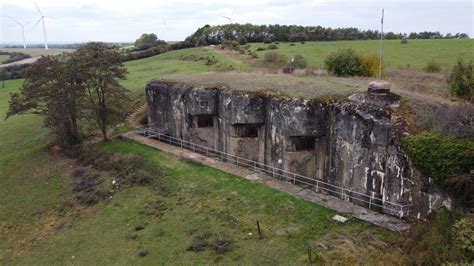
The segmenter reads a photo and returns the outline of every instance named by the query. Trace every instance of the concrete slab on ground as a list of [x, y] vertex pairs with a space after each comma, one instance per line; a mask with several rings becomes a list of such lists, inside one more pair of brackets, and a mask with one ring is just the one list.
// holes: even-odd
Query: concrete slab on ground
[[151, 147], [153, 147], [165, 152], [171, 153], [180, 157], [215, 168], [234, 175], [239, 176], [251, 181], [261, 183], [273, 188], [318, 204], [324, 206], [337, 212], [345, 214], [371, 224], [394, 231], [402, 231], [410, 229], [410, 225], [404, 221], [397, 218], [379, 213], [329, 195], [318, 193], [310, 189], [294, 185], [288, 182], [276, 179], [262, 173], [234, 165], [184, 149], [136, 134], [133, 131], [122, 135], [123, 139], [133, 140]]

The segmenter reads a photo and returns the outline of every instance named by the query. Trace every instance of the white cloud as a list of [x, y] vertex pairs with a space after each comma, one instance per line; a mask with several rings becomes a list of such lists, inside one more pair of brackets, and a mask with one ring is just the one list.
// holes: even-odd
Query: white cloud
[[[194, 32], [197, 28], [207, 24], [215, 25], [228, 22], [219, 15], [229, 16], [235, 8], [234, 21], [239, 23], [321, 25], [328, 27], [356, 27], [364, 29], [378, 29], [380, 8], [386, 8], [386, 30], [406, 32], [429, 30], [438, 30], [442, 32], [466, 32], [473, 36], [472, 2], [468, 0], [446, 3], [441, 0], [424, 0], [415, 2], [407, 0], [385, 1], [340, 1], [318, 0], [309, 1], [299, 0], [292, 1], [274, 0], [241, 0], [233, 2], [225, 2], [221, 0], [183, 0], [175, 1], [153, 0], [36, 0], [45, 15], [61, 18], [58, 20], [47, 20], [48, 40], [68, 42], [92, 40], [115, 41], [132, 41], [144, 32], [155, 32], [160, 36], [163, 32], [162, 18], [167, 20], [167, 34], [169, 40], [180, 40]], [[23, 21], [34, 21], [39, 18], [32, 0], [0, 0], [0, 15], [11, 16]], [[0, 19], [0, 42], [19, 42], [21, 38], [19, 28], [7, 19]], [[42, 42], [42, 34], [40, 26], [32, 29], [30, 23], [26, 33], [28, 42]]]

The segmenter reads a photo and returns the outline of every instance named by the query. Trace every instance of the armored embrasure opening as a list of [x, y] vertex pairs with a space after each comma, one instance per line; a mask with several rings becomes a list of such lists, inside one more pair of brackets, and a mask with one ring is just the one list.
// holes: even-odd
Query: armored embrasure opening
[[242, 138], [258, 138], [258, 134], [259, 128], [262, 125], [258, 124], [235, 124], [232, 126], [233, 130], [233, 137]]
[[197, 115], [191, 116], [193, 115], [188, 115], [187, 123], [189, 128], [212, 128], [214, 125], [214, 115]]
[[316, 141], [316, 137], [312, 136], [290, 136], [288, 140], [287, 151], [292, 151], [290, 152], [299, 151], [313, 151], [315, 148]]

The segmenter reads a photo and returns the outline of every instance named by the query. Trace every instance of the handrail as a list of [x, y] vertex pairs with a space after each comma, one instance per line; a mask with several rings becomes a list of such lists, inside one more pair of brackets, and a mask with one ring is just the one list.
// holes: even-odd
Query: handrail
[[149, 137], [157, 138], [158, 140], [167, 142], [178, 146], [182, 148], [187, 148], [199, 153], [206, 154], [206, 156], [216, 156], [223, 161], [226, 161], [230, 163], [234, 162], [239, 166], [244, 166], [252, 168], [256, 170], [258, 169], [274, 177], [278, 177], [294, 184], [301, 183], [306, 185], [313, 186], [316, 192], [321, 191], [337, 194], [344, 200], [349, 199], [367, 204], [369, 209], [375, 206], [391, 212], [397, 213], [400, 218], [409, 214], [411, 204], [404, 205], [377, 198], [366, 194], [332, 184], [326, 182], [318, 179], [305, 176], [265, 164], [221, 151], [188, 141], [170, 136], [165, 134], [165, 128], [156, 128], [145, 126], [135, 131], [135, 133]]

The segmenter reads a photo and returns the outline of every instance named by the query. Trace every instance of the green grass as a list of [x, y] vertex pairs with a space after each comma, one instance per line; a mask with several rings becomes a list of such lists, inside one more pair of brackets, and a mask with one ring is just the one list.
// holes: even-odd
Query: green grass
[[0, 194], [0, 258], [12, 248], [12, 244], [7, 242], [8, 238], [14, 237], [13, 243], [17, 244], [42, 226], [43, 216], [50, 209], [55, 207], [61, 199], [62, 194], [67, 191], [60, 174], [49, 155], [41, 150], [50, 140], [40, 118], [34, 115], [27, 115], [12, 117], [5, 121], [5, 117], [8, 106], [9, 93], [15, 91], [22, 84], [22, 80], [6, 81], [6, 87], [0, 90]]
[[[469, 39], [467, 40], [408, 40], [408, 44], [402, 45], [399, 40], [384, 40], [384, 60], [387, 68], [405, 68], [409, 66], [412, 68], [422, 69], [431, 59], [435, 59], [444, 69], [454, 64], [459, 56], [465, 59], [474, 59], [474, 40]], [[380, 49], [380, 45], [379, 41], [373, 40], [365, 41], [342, 41], [320, 42], [307, 42], [304, 44], [297, 42], [292, 46], [288, 43], [282, 43], [278, 44], [278, 52], [291, 56], [298, 54], [302, 55], [307, 59], [309, 67], [320, 68], [324, 66], [324, 60], [332, 51], [345, 48], [352, 48], [359, 52], [379, 54]], [[251, 50], [255, 51], [259, 47], [268, 47], [264, 43], [252, 44]], [[263, 54], [268, 51], [258, 51], [259, 57], [263, 59]]]
[[9, 59], [11, 57], [8, 55], [0, 55], [0, 63], [1, 65], [4, 61]]
[[[379, 237], [387, 235], [385, 231], [354, 220], [342, 225], [331, 219], [334, 212], [320, 206], [272, 189], [217, 170], [180, 159], [174, 156], [137, 143], [117, 140], [100, 145], [106, 151], [114, 153], [136, 154], [146, 159], [147, 163], [163, 166], [166, 174], [150, 185], [130, 188], [115, 195], [109, 203], [101, 203], [95, 216], [78, 219], [71, 228], [60, 230], [50, 238], [32, 245], [32, 251], [26, 255], [13, 259], [13, 264], [63, 264], [72, 263], [80, 265], [113, 263], [118, 264], [133, 264], [137, 263], [150, 264], [206, 264], [214, 262], [225, 264], [286, 264], [305, 263], [307, 259], [306, 248], [310, 245], [315, 246], [318, 239], [330, 233], [347, 233], [356, 235], [362, 232], [370, 232]], [[217, 237], [222, 236], [231, 241], [231, 251], [221, 254], [209, 248], [201, 252], [186, 251], [195, 236], [204, 236], [211, 244]], [[165, 207], [153, 215], [144, 214], [153, 210], [150, 206], [154, 203], [162, 203]], [[258, 240], [256, 220], [260, 221], [265, 236], [263, 240]], [[137, 256], [139, 249], [146, 249], [150, 254], [143, 258]], [[140, 224], [146, 225], [144, 230], [137, 232], [133, 229]], [[138, 238], [134, 240], [126, 237], [136, 233]]]
[[[354, 239], [345, 241], [351, 245], [347, 252], [334, 254], [344, 262], [360, 249], [369, 250], [369, 255], [359, 256], [356, 261], [377, 261], [380, 256], [386, 255], [382, 249], [369, 249], [364, 245], [356, 244], [361, 233], [368, 233], [382, 240], [392, 235], [383, 230], [354, 220], [342, 225], [331, 220], [334, 212], [320, 206], [272, 189], [208, 167], [185, 161], [176, 157], [136, 143], [117, 140], [101, 144], [102, 148], [111, 153], [131, 153], [141, 155], [148, 163], [163, 167], [166, 175], [157, 179], [152, 185], [127, 188], [115, 194], [110, 201], [103, 201], [87, 211], [69, 214], [71, 221], [63, 223], [57, 211], [59, 206], [71, 199], [69, 172], [71, 168], [70, 162], [56, 158], [43, 150], [51, 140], [39, 117], [34, 115], [17, 116], [3, 121], [8, 105], [9, 93], [17, 90], [23, 80], [6, 81], [6, 88], [0, 90], [0, 151], [0, 245], [0, 264], [103, 264], [107, 263], [124, 264], [207, 264], [215, 262], [226, 264], [306, 264], [306, 248], [311, 245], [317, 253], [326, 256], [326, 251], [317, 248], [317, 241], [323, 237], [330, 238], [332, 234], [351, 235]], [[217, 71], [223, 66], [233, 65], [236, 69], [248, 70], [247, 66], [239, 64], [200, 48], [172, 52], [158, 56], [126, 63], [129, 70], [129, 79], [122, 84], [137, 94], [142, 94], [147, 80], [177, 73], [189, 74], [207, 71]], [[193, 238], [205, 234], [211, 244], [220, 235], [231, 241], [231, 250], [220, 255], [210, 247], [201, 252], [186, 251]], [[196, 54], [204, 56], [214, 55], [219, 63], [208, 67], [203, 60], [194, 61], [182, 60], [181, 57]], [[257, 219], [261, 223], [265, 236], [263, 240], [257, 240], [256, 223]], [[149, 250], [149, 255], [143, 258], [137, 257], [137, 251], [143, 248]], [[166, 208], [158, 211], [149, 206], [162, 202]], [[138, 232], [133, 231], [137, 224], [144, 224], [147, 228]], [[127, 236], [135, 233], [139, 236], [134, 240]], [[147, 215], [151, 210], [157, 215]], [[397, 252], [390, 253], [398, 259]]]
[[[125, 63], [129, 73], [126, 80], [121, 84], [133, 92], [143, 93], [147, 81], [154, 79], [158, 79], [175, 74], [184, 75], [212, 71], [226, 70], [249, 71], [251, 67], [232, 60], [221, 54], [216, 53], [210, 50], [202, 48], [192, 48], [190, 49], [178, 50], [139, 60], [130, 61]], [[193, 57], [200, 58], [212, 57], [216, 59], [216, 63], [212, 65], [206, 65], [206, 60], [195, 60], [186, 59], [186, 57], [191, 58]]]

